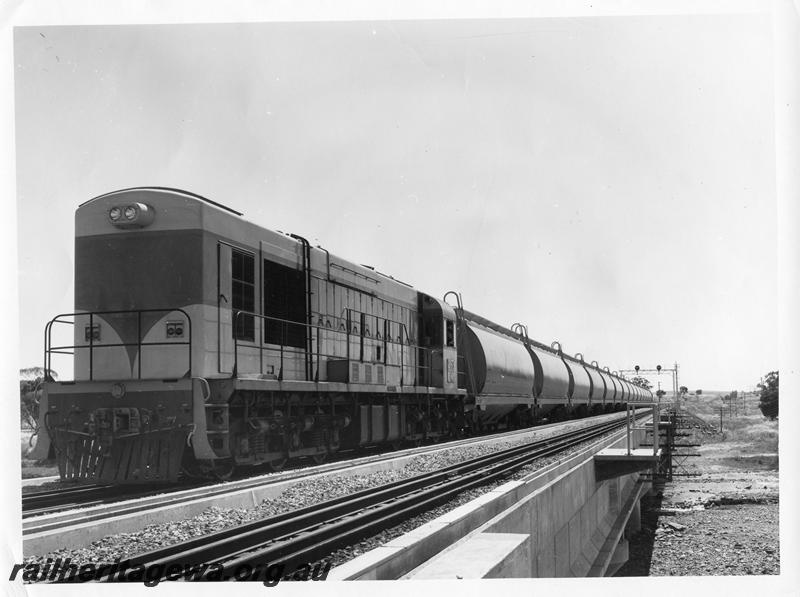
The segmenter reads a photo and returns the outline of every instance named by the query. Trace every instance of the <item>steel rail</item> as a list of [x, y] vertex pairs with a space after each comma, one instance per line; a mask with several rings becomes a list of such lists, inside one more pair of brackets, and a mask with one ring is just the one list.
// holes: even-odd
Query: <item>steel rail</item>
[[28, 518], [39, 515], [55, 513], [71, 509], [88, 507], [105, 504], [118, 500], [132, 499], [164, 492], [163, 485], [159, 491], [151, 486], [138, 487], [133, 489], [129, 486], [95, 485], [88, 485], [84, 486], [26, 493], [22, 495], [22, 510], [23, 518]]
[[[265, 519], [241, 525], [141, 554], [129, 560], [130, 568], [144, 566], [148, 568], [195, 565], [218, 563], [228, 572], [245, 564], [262, 571], [278, 561], [283, 564], [315, 561], [363, 537], [376, 534], [390, 525], [451, 499], [460, 492], [506, 477], [537, 459], [557, 453], [573, 445], [587, 441], [624, 426], [619, 420], [598, 424], [470, 460], [435, 471], [348, 495]], [[117, 580], [127, 580], [125, 573], [121, 573]]]
[[31, 492], [22, 495], [22, 510], [24, 514], [36, 509], [44, 509], [50, 507], [57, 507], [65, 503], [70, 500], [78, 500], [88, 496], [91, 500], [94, 495], [101, 493], [108, 490], [110, 486], [104, 485], [86, 485], [86, 486]]

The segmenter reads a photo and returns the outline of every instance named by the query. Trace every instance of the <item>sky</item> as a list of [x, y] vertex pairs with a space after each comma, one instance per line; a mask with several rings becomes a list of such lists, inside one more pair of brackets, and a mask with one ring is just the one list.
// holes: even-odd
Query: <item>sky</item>
[[73, 310], [74, 211], [80, 203], [105, 192], [133, 186], [159, 185], [185, 189], [244, 212], [246, 218], [267, 228], [297, 233], [341, 256], [374, 267], [440, 298], [448, 289], [461, 292], [465, 308], [504, 325], [526, 322], [531, 337], [616, 369], [680, 365], [680, 383], [692, 389], [750, 389], [764, 373], [778, 368], [778, 275], [772, 25], [770, 15], [746, 14], [385, 21], [105, 26], [28, 26], [13, 32], [20, 366], [40, 365], [42, 329], [52, 315]]

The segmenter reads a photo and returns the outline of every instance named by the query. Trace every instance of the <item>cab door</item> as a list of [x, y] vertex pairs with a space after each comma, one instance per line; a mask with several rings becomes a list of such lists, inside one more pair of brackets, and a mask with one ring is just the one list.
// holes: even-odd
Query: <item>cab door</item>
[[457, 353], [455, 327], [455, 314], [449, 306], [442, 302], [427, 295], [420, 294], [418, 303], [420, 318], [419, 333], [420, 337], [419, 374], [420, 384], [445, 390], [447, 392], [455, 392], [457, 388], [457, 369], [456, 365]]
[[218, 312], [218, 368], [220, 373], [232, 373], [234, 361], [234, 352], [232, 321], [232, 246], [220, 242], [217, 247], [218, 265], [218, 286], [217, 290]]
[[457, 390], [457, 382], [458, 378], [457, 367], [456, 325], [456, 323], [454, 315], [446, 315], [443, 317], [444, 331], [444, 345], [442, 350], [443, 364], [443, 388], [448, 392]]
[[253, 357], [253, 347], [259, 339], [260, 326], [256, 325], [256, 278], [255, 265], [255, 252], [218, 242], [218, 348], [220, 373], [231, 373], [238, 366], [240, 373], [244, 367], [249, 372], [254, 371], [254, 361], [258, 365], [259, 359]]

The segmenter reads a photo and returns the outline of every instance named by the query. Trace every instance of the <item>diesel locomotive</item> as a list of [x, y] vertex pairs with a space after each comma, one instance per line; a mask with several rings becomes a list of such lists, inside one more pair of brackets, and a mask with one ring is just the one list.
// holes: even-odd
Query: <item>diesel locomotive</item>
[[[184, 476], [228, 476], [235, 467], [266, 465], [278, 470], [290, 459], [305, 457], [319, 462], [339, 450], [379, 444], [411, 444], [565, 417], [618, 410], [627, 403], [651, 401], [652, 394], [605, 369], [529, 338], [524, 324], [503, 327], [465, 310], [456, 292], [437, 299], [369, 266], [348, 262], [299, 236], [268, 230], [245, 220], [239, 212], [197, 195], [176, 189], [145, 187], [110, 192], [78, 206], [75, 221], [75, 312], [54, 317], [45, 328], [44, 369], [50, 371], [53, 354], [73, 354], [73, 381], [45, 380], [40, 401], [38, 437], [32, 458], [56, 457], [63, 480], [120, 484], [174, 482]], [[54, 341], [54, 331], [70, 325], [69, 342]]]

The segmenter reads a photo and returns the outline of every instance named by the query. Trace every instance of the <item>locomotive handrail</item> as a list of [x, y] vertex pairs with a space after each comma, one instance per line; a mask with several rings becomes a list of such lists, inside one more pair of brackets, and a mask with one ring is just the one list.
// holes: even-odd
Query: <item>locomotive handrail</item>
[[[351, 337], [350, 314], [348, 309], [347, 326], [342, 330], [313, 323], [310, 324], [236, 309], [233, 314], [233, 330], [237, 330], [241, 317], [253, 317], [265, 322], [273, 322], [282, 324], [281, 330], [282, 342], [275, 347], [264, 341], [263, 328], [258, 340], [241, 339], [234, 334], [234, 361], [231, 374], [232, 379], [239, 375], [239, 347], [242, 345], [257, 349], [259, 353], [259, 374], [263, 374], [263, 351], [279, 352], [279, 370], [277, 376], [279, 380], [283, 379], [285, 353], [301, 355], [308, 354], [305, 348], [284, 345], [286, 326], [301, 326], [312, 332], [335, 334], [346, 338], [347, 352], [345, 356], [334, 354], [324, 354], [320, 352], [320, 342], [314, 352], [316, 359], [316, 371], [306, 371], [304, 381], [318, 381], [320, 357], [344, 358], [349, 361], [354, 360], [349, 353]], [[431, 369], [413, 357], [416, 350], [432, 353], [435, 348], [422, 347], [412, 343], [406, 325], [401, 322], [397, 322], [401, 333], [400, 341], [389, 338], [382, 338], [383, 343], [402, 347], [399, 351], [399, 364], [386, 362], [388, 357], [385, 351], [381, 365], [392, 367], [400, 367], [400, 387], [404, 386], [405, 367], [426, 370]], [[410, 363], [404, 363], [404, 348], [408, 348], [415, 361]], [[363, 330], [359, 330], [359, 336], [363, 336]]]
[[[456, 297], [457, 307], [455, 311], [457, 322], [461, 336], [461, 341], [465, 345], [462, 347], [464, 368], [466, 374], [464, 382], [466, 392], [472, 392], [472, 398], [474, 399], [478, 393], [474, 376], [474, 371], [470, 357], [470, 352], [466, 345], [469, 341], [469, 337], [466, 333], [467, 328], [461, 293], [452, 290], [445, 293], [442, 300], [447, 304], [447, 297], [451, 294]], [[469, 382], [469, 386], [467, 389], [467, 377]], [[457, 356], [457, 361], [462, 357]], [[458, 386], [458, 380], [456, 385]]]
[[[137, 373], [137, 379], [142, 379], [142, 347], [149, 346], [188, 346], [188, 370], [185, 376], [191, 377], [192, 367], [192, 320], [188, 313], [182, 308], [153, 308], [149, 309], [89, 311], [57, 314], [45, 326], [44, 368], [46, 381], [54, 381], [48, 372], [51, 370], [52, 354], [76, 354], [76, 350], [83, 349], [89, 349], [89, 381], [94, 380], [94, 349], [135, 346], [139, 355]], [[154, 341], [142, 342], [142, 336], [141, 317], [143, 313], [163, 313], [167, 314], [173, 312], [182, 313], [186, 318], [186, 324], [188, 333], [186, 341]], [[107, 343], [95, 344], [93, 332], [95, 316], [118, 315], [137, 315], [137, 342]], [[75, 325], [75, 321], [61, 319], [67, 317], [86, 317], [89, 316], [89, 343], [56, 346], [52, 346], [52, 331], [55, 323]]]
[[[304, 238], [295, 234], [288, 235], [302, 243], [303, 249], [303, 261], [302, 265], [305, 279], [305, 296], [307, 320], [308, 325], [312, 325], [311, 294], [310, 243]], [[309, 328], [306, 335], [306, 378], [310, 377], [313, 365], [311, 354], [311, 337]]]
[[[50, 335], [52, 326], [58, 319], [62, 315], [58, 315], [47, 323], [44, 330], [44, 352], [43, 356], [44, 374], [44, 380], [50, 382], [54, 381], [50, 373], [50, 360], [49, 356], [50, 354], [48, 350], [50, 342]], [[63, 354], [73, 354], [72, 352], [66, 353], [62, 351], [55, 351], [56, 353]], [[74, 325], [74, 322], [69, 321], [67, 322], [62, 322], [70, 325]]]
[[209, 383], [207, 379], [203, 377], [191, 377], [192, 380], [198, 380], [201, 384], [204, 390], [203, 395], [204, 402], [208, 402], [211, 396], [211, 391]]

